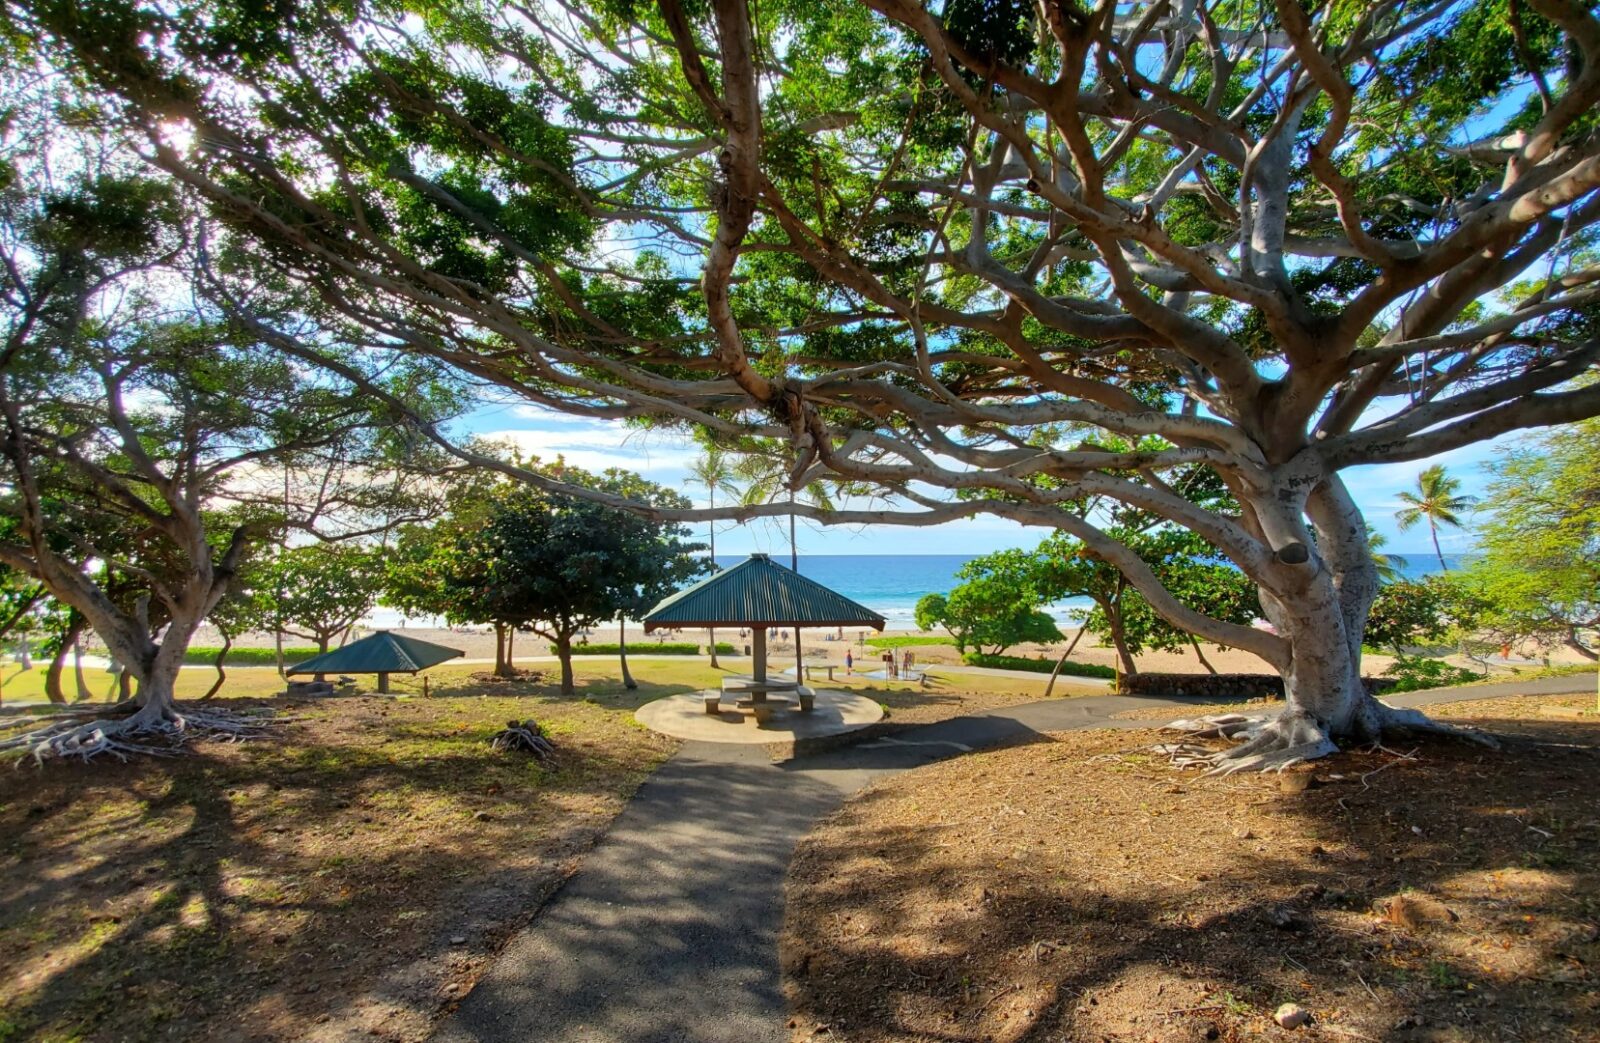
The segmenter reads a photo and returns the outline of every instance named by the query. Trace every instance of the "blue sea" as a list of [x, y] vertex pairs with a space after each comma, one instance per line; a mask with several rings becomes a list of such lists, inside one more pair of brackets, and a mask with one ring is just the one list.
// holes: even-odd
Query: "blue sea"
[[[914, 605], [926, 594], [947, 592], [960, 582], [955, 574], [973, 555], [804, 555], [799, 556], [799, 572], [883, 615], [890, 629], [914, 629]], [[1061, 625], [1077, 625], [1093, 606], [1087, 598], [1070, 598], [1047, 607], [1049, 612]], [[1400, 554], [1399, 570], [1409, 579], [1439, 572], [1439, 561], [1432, 553]], [[390, 609], [380, 608], [373, 612], [368, 625], [381, 626], [405, 625], [404, 617]], [[726, 569], [744, 560], [744, 555], [717, 555], [718, 565]], [[1464, 556], [1448, 554], [1444, 556], [1451, 569], [1459, 567]], [[772, 554], [773, 559], [786, 567], [791, 563], [788, 554]]]
[[[798, 560], [799, 572], [883, 615], [891, 629], [913, 629], [915, 602], [926, 594], [947, 592], [959, 583], [955, 572], [973, 556], [962, 555], [801, 555]], [[1398, 568], [1407, 578], [1416, 578], [1439, 571], [1439, 561], [1433, 554], [1404, 554]], [[1051, 605], [1049, 611], [1060, 623], [1075, 624], [1092, 606], [1087, 598], [1073, 598]], [[745, 559], [743, 555], [717, 555], [718, 565], [726, 569]], [[1452, 569], [1457, 568], [1463, 556], [1448, 554], [1444, 557]], [[772, 554], [773, 560], [787, 567], [790, 563], [789, 554]]]

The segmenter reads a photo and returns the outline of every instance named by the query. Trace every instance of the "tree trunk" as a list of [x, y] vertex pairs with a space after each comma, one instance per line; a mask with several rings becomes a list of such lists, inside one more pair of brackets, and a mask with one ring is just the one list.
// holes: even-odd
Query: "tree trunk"
[[1061, 656], [1051, 674], [1043, 698], [1047, 699], [1051, 697], [1054, 685], [1062, 669], [1079, 642], [1085, 631], [1084, 627], [1080, 626], [1071, 642]]
[[[1448, 730], [1415, 711], [1384, 706], [1367, 693], [1360, 676], [1362, 632], [1378, 585], [1361, 515], [1338, 479], [1328, 479], [1311, 494], [1305, 508], [1317, 531], [1317, 549], [1305, 562], [1277, 561], [1258, 576], [1262, 610], [1288, 648], [1282, 660], [1275, 663], [1284, 681], [1286, 702], [1279, 716], [1214, 726], [1213, 733], [1247, 740], [1241, 745], [1203, 759], [1220, 771], [1271, 770], [1336, 752], [1336, 741], [1373, 742], [1389, 729], [1405, 732]], [[1259, 512], [1275, 509], [1273, 504], [1261, 504]]]
[[175, 687], [189, 642], [198, 623], [173, 620], [159, 645], [139, 663], [125, 668], [122, 676], [125, 682], [138, 681], [134, 696], [138, 709], [126, 722], [126, 727], [133, 730], [177, 723], [180, 718], [175, 709]]
[[1282, 671], [1286, 697], [1285, 716], [1298, 715], [1312, 719], [1328, 737], [1366, 741], [1379, 737], [1375, 703], [1366, 693], [1360, 677], [1359, 647], [1352, 649], [1332, 581], [1325, 572], [1308, 584], [1308, 589], [1294, 597], [1278, 597], [1263, 588], [1261, 601], [1268, 618], [1290, 645], [1291, 657], [1287, 668]]
[[324, 633], [319, 633], [317, 637], [318, 650], [319, 654], [325, 654], [330, 651], [331, 643], [331, 635]]
[[1201, 665], [1212, 675], [1216, 675], [1218, 671], [1206, 658], [1203, 653], [1200, 643], [1193, 634], [1186, 635]]
[[563, 695], [570, 696], [575, 694], [575, 687], [572, 664], [571, 632], [562, 630], [557, 633], [556, 642], [556, 649], [560, 664], [560, 690]]
[[[709, 666], [713, 669], [720, 669], [718, 658], [716, 632], [715, 628], [708, 628], [708, 633], [710, 648]], [[708, 524], [708, 532], [709, 552], [713, 573], [718, 569], [715, 560], [715, 522], [711, 520]], [[714, 490], [710, 490], [708, 505], [714, 508]]]
[[68, 653], [75, 647], [82, 625], [75, 613], [69, 621], [67, 630], [63, 633], [58, 647], [47, 670], [45, 685], [45, 691], [50, 703], [63, 703], [67, 702], [62, 685], [62, 678]]
[[621, 673], [625, 689], [630, 690], [636, 690], [638, 686], [630, 672], [627, 657], [626, 634], [626, 625], [625, 620], [619, 618], [619, 657]]
[[209, 700], [218, 694], [224, 685], [226, 678], [225, 662], [233, 643], [231, 632], [219, 629], [222, 639], [222, 645], [214, 663], [214, 667], [217, 676], [209, 689], [200, 697], [200, 701]]
[[1443, 556], [1439, 541], [1437, 526], [1430, 516], [1429, 524], [1432, 541], [1436, 554], [1441, 566], [1441, 570], [1445, 572], [1449, 571], [1448, 567]]
[[508, 651], [509, 653], [509, 642], [507, 638], [507, 626], [502, 623], [494, 623], [496, 641], [495, 646], [495, 658], [494, 675], [500, 677], [511, 677]]
[[93, 692], [87, 684], [84, 674], [83, 665], [82, 625], [81, 621], [78, 632], [73, 643], [72, 651], [77, 698], [79, 702], [91, 700], [93, 696]]
[[1139, 672], [1127, 645], [1124, 625], [1120, 609], [1120, 602], [1111, 602], [1105, 610], [1114, 646], [1118, 655], [1121, 672], [1126, 675], [1133, 676]]
[[62, 687], [62, 677], [68, 650], [66, 645], [62, 644], [53, 655], [45, 676], [44, 690], [49, 702], [58, 704], [67, 702]]

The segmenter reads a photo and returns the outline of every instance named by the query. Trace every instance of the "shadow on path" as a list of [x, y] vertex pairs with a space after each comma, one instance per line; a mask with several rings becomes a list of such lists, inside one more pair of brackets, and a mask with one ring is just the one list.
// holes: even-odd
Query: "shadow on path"
[[[1034, 703], [908, 729], [891, 736], [773, 764], [762, 748], [689, 742], [646, 783], [579, 871], [514, 941], [433, 1038], [439, 1043], [497, 1043], [528, 1040], [593, 1043], [760, 1043], [788, 1038], [778, 958], [784, 876], [797, 842], [817, 820], [872, 780], [975, 749], [1040, 740], [1045, 732], [1094, 727], [1150, 728], [1154, 722], [1110, 719], [1120, 711], [1153, 706], [1183, 707], [1208, 700], [1107, 695]], [[1407, 695], [1410, 705], [1460, 698], [1458, 689]], [[1558, 679], [1576, 691], [1593, 679]]]

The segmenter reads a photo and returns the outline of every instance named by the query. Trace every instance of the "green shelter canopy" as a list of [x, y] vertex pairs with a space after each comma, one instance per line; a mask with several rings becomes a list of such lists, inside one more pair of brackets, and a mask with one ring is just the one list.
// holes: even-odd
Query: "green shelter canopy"
[[360, 673], [415, 673], [442, 662], [465, 655], [464, 651], [385, 631], [379, 631], [365, 638], [292, 666], [287, 670], [287, 674]]
[[745, 626], [753, 628], [867, 626], [881, 631], [887, 625], [883, 616], [771, 560], [767, 554], [752, 554], [746, 561], [712, 575], [658, 603], [642, 620], [646, 632], [661, 628], [687, 628]]

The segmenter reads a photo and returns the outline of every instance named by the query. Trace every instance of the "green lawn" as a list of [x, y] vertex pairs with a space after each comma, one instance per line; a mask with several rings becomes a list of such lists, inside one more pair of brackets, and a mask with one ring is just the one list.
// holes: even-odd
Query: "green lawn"
[[938, 646], [955, 646], [956, 642], [953, 637], [945, 636], [880, 636], [867, 639], [865, 643], [869, 646], [881, 649], [892, 648]]

